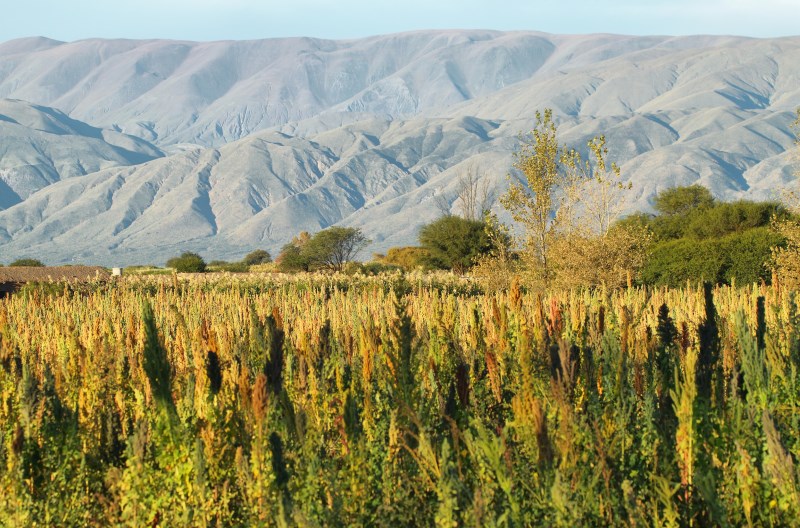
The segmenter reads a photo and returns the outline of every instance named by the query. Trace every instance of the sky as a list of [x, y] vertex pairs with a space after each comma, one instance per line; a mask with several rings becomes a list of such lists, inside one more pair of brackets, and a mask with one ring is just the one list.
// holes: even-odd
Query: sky
[[97, 37], [110, 38], [163, 38], [183, 40], [235, 40], [298, 36], [340, 39], [424, 29], [471, 29], [532, 30], [564, 34], [609, 33], [644, 35], [720, 34], [759, 37], [799, 35], [800, 0], [417, 0], [115, 0], [0, 0], [0, 41], [29, 36], [43, 36], [66, 41]]

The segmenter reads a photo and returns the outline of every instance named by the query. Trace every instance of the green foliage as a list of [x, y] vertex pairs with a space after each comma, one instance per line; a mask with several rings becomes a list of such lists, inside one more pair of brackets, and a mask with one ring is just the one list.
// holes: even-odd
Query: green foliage
[[740, 284], [768, 281], [771, 275], [768, 266], [772, 247], [782, 244], [782, 238], [766, 227], [760, 227], [726, 235], [720, 238], [709, 238], [703, 239], [685, 238], [663, 241], [654, 245], [649, 258], [642, 271], [641, 278], [645, 284], [676, 287], [697, 281], [710, 281], [717, 284], [729, 284], [735, 281]]
[[681, 215], [660, 215], [650, 219], [644, 215], [635, 215], [630, 219], [626, 219], [627, 222], [643, 222], [650, 228], [658, 240], [668, 240], [686, 237], [700, 239], [713, 238], [769, 225], [773, 217], [780, 219], [786, 218], [788, 214], [787, 210], [779, 204], [774, 202], [762, 202], [737, 201], [733, 202], [718, 202], [708, 206], [692, 209]]
[[454, 216], [445, 216], [422, 227], [419, 233], [419, 239], [421, 246], [427, 253], [424, 257], [424, 262], [432, 267], [444, 269], [452, 269], [458, 273], [462, 273], [474, 264], [477, 257], [491, 251], [493, 247], [484, 222], [466, 219]]
[[381, 263], [387, 265], [392, 265], [397, 266], [407, 271], [410, 271], [420, 267], [425, 267], [430, 255], [429, 251], [424, 248], [412, 246], [406, 247], [394, 247], [390, 248], [385, 255], [376, 255], [376, 260]]
[[249, 253], [243, 258], [242, 262], [248, 266], [263, 264], [266, 264], [272, 262], [271, 254], [265, 250], [259, 249], [253, 251]]
[[277, 261], [279, 270], [286, 272], [315, 270], [322, 269], [336, 272], [343, 271], [345, 265], [349, 262], [363, 249], [367, 246], [370, 242], [358, 228], [349, 228], [334, 226], [319, 232], [312, 236], [307, 233], [302, 233], [283, 247]]
[[678, 286], [690, 281], [704, 280], [719, 284], [748, 283], [771, 280], [770, 265], [774, 248], [784, 245], [784, 237], [769, 228], [773, 221], [790, 218], [787, 209], [775, 202], [753, 202], [749, 201], [715, 202], [707, 190], [697, 184], [689, 187], [680, 187], [664, 191], [656, 197], [656, 208], [662, 213], [654, 217], [644, 214], [635, 214], [620, 221], [620, 225], [647, 227], [654, 235], [656, 240], [641, 275], [644, 284]]
[[203, 273], [206, 269], [206, 264], [202, 257], [199, 254], [191, 252], [184, 252], [178, 257], [174, 257], [168, 260], [166, 264], [167, 268], [172, 268], [181, 273]]
[[22, 267], [44, 267], [45, 265], [44, 263], [36, 259], [24, 258], [16, 260], [8, 265], [13, 267], [17, 266]]
[[284, 245], [277, 260], [279, 271], [286, 272], [309, 271], [310, 265], [310, 259], [301, 247], [293, 243], [289, 243]]
[[304, 247], [303, 250], [312, 267], [326, 269], [333, 271], [341, 271], [346, 263], [350, 261], [363, 249], [369, 244], [370, 240], [365, 237], [360, 229], [335, 226], [321, 231], [315, 234]]
[[714, 199], [709, 190], [699, 184], [695, 184], [690, 186], [681, 186], [667, 189], [659, 193], [654, 199], [653, 205], [658, 214], [666, 216], [685, 215], [692, 211], [712, 206], [714, 203]]
[[685, 236], [693, 237], [698, 239], [715, 238], [734, 233], [741, 233], [748, 230], [768, 226], [773, 218], [783, 218], [787, 217], [787, 211], [780, 204], [773, 202], [762, 202], [736, 201], [728, 203], [720, 203], [706, 210], [701, 214], [694, 215], [686, 225]]

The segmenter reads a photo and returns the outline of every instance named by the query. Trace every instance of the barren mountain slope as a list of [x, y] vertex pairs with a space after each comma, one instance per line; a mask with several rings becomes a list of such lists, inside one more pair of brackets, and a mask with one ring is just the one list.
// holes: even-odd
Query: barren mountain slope
[[21, 202], [36, 191], [62, 179], [80, 176], [108, 167], [140, 164], [164, 155], [159, 149], [140, 139], [110, 130], [102, 130], [72, 119], [57, 110], [14, 100], [0, 100], [0, 210]]

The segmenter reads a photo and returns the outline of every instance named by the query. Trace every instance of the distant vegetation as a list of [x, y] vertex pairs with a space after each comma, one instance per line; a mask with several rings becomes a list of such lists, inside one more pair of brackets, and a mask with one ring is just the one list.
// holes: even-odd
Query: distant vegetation
[[271, 254], [265, 250], [258, 249], [249, 253], [243, 258], [242, 263], [248, 266], [260, 265], [265, 264], [272, 262]]
[[302, 271], [325, 270], [336, 272], [344, 270], [346, 264], [354, 259], [357, 254], [368, 245], [369, 241], [359, 229], [334, 226], [321, 231], [313, 235], [303, 232], [283, 247], [276, 261], [281, 271]]
[[16, 260], [9, 264], [9, 266], [16, 267], [43, 267], [46, 265], [41, 261], [36, 259], [28, 258], [24, 258]]
[[[797, 217], [779, 202], [717, 202], [707, 188], [697, 185], [665, 189], [653, 199], [655, 214], [640, 213], [622, 217], [629, 187], [624, 181], [618, 167], [607, 161], [608, 153], [602, 135], [588, 142], [589, 160], [584, 160], [576, 151], [559, 144], [551, 112], [537, 114], [537, 127], [522, 141], [514, 165], [522, 181], [514, 182], [500, 200], [522, 230], [513, 244], [507, 229], [484, 209], [484, 221], [475, 220], [475, 206], [462, 210], [462, 217], [450, 215], [448, 206], [440, 207], [445, 215], [420, 229], [420, 247], [392, 248], [384, 255], [377, 255], [377, 262], [397, 264], [407, 270], [415, 267], [451, 269], [459, 273], [469, 269], [488, 288], [507, 287], [516, 275], [530, 288], [617, 287], [634, 284], [677, 287], [693, 281], [706, 281], [716, 284], [771, 282], [774, 274], [793, 284], [800, 268], [800, 238]], [[475, 203], [480, 180], [471, 175], [461, 181], [457, 203]], [[482, 195], [491, 195], [484, 186]]]
[[166, 266], [174, 269], [178, 272], [199, 273], [210, 271], [236, 273], [241, 273], [250, 271], [253, 266], [260, 266], [272, 262], [269, 252], [259, 249], [251, 252], [244, 257], [241, 261], [235, 262], [231, 262], [220, 260], [214, 260], [207, 263], [198, 253], [186, 252], [179, 257], [172, 258], [167, 261]]
[[205, 261], [199, 254], [191, 252], [185, 252], [179, 256], [169, 259], [166, 264], [167, 267], [175, 269], [175, 271], [183, 273], [200, 273], [205, 272], [207, 266]]
[[474, 264], [477, 257], [488, 252], [492, 249], [492, 242], [487, 232], [485, 223], [480, 221], [467, 219], [449, 215], [423, 227], [419, 233], [419, 241], [424, 252], [420, 254], [421, 260], [431, 267], [441, 269], [450, 269], [458, 273], [462, 273], [469, 269]]
[[[639, 223], [648, 227], [654, 235], [654, 241], [649, 258], [642, 270], [641, 279], [644, 284], [678, 286], [690, 281], [705, 280], [716, 284], [749, 283], [772, 280], [770, 262], [773, 248], [785, 244], [784, 237], [773, 229], [772, 224], [790, 218], [789, 212], [778, 203], [741, 201], [729, 203], [715, 202], [706, 189], [696, 186], [666, 190], [655, 199], [656, 216], [638, 215], [625, 220], [629, 223]], [[676, 211], [664, 202], [682, 193], [686, 199]], [[695, 199], [702, 194], [702, 200]]]

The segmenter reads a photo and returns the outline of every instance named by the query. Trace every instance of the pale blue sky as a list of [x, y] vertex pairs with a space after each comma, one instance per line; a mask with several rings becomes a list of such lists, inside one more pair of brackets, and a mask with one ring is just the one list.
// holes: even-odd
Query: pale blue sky
[[639, 35], [725, 34], [764, 37], [799, 35], [800, 0], [526, 0], [337, 0], [0, 0], [0, 41], [26, 36], [44, 36], [67, 41], [95, 37], [118, 38], [163, 38], [197, 40], [248, 39], [293, 36], [309, 36], [327, 38], [347, 38], [421, 29], [468, 28], [511, 30], [537, 30], [554, 33], [617, 33]]

